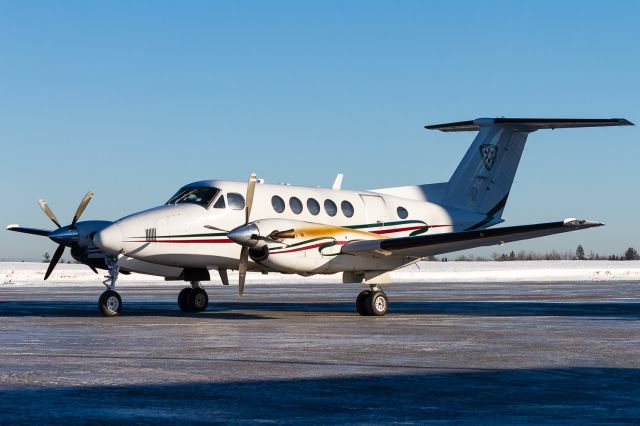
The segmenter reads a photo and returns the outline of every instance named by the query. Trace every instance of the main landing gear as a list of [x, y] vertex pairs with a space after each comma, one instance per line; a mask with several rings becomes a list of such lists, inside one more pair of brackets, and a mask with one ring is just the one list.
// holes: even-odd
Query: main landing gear
[[356, 302], [356, 308], [358, 313], [363, 316], [382, 316], [387, 313], [388, 305], [388, 298], [384, 292], [377, 286], [371, 286], [371, 290], [362, 291], [357, 297]]
[[178, 296], [178, 304], [182, 312], [200, 312], [206, 310], [208, 303], [208, 296], [205, 290], [202, 286], [199, 281], [191, 281], [191, 288], [188, 287], [181, 290]]
[[107, 317], [112, 317], [117, 316], [121, 313], [122, 307], [122, 301], [120, 295], [115, 291], [115, 287], [119, 273], [119, 267], [117, 261], [117, 257], [107, 257], [106, 262], [108, 274], [103, 282], [107, 289], [106, 291], [102, 293], [99, 299], [99, 308], [103, 315]]

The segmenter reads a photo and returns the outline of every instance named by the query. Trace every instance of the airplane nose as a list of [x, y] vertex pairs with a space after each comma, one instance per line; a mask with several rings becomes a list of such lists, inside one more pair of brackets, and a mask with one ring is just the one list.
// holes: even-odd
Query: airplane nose
[[114, 255], [120, 253], [122, 249], [122, 232], [120, 227], [118, 224], [114, 223], [99, 232], [95, 235], [93, 240], [95, 245], [103, 251], [109, 254], [113, 254]]

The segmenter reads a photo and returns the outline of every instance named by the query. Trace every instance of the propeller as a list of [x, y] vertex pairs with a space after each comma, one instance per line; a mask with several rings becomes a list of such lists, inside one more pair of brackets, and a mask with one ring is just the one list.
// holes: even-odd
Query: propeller
[[79, 236], [78, 231], [75, 226], [78, 220], [88, 205], [94, 194], [93, 192], [89, 191], [82, 199], [75, 213], [71, 223], [65, 232], [59, 232], [63, 230], [55, 215], [44, 200], [40, 199], [39, 203], [45, 214], [57, 225], [59, 229], [58, 231], [54, 231], [49, 235], [54, 241], [58, 241], [59, 245], [50, 261], [48, 268], [45, 274], [44, 280], [48, 279], [64, 252], [66, 242], [77, 240]]
[[[239, 296], [243, 295], [247, 269], [248, 265], [249, 247], [243, 245], [241, 250], [239, 268]], [[256, 174], [252, 173], [249, 178], [245, 200], [246, 200], [245, 207], [245, 221], [244, 225], [248, 225], [253, 202], [256, 183]]]
[[[15, 225], [10, 225], [7, 229], [13, 231], [38, 235], [46, 236], [59, 244], [50, 261], [43, 280], [47, 280], [56, 266], [63, 254], [66, 246], [71, 246], [77, 243], [80, 237], [76, 224], [88, 205], [94, 194], [90, 190], [82, 199], [73, 217], [71, 224], [63, 227], [51, 209], [45, 201], [41, 199], [38, 202], [45, 215], [56, 225], [58, 229], [51, 231], [39, 229], [25, 228]], [[96, 268], [90, 265], [88, 266], [97, 273]]]

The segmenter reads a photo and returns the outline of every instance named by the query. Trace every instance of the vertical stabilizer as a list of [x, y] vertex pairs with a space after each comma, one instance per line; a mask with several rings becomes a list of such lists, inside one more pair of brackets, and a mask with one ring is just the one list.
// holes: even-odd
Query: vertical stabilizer
[[445, 205], [484, 214], [487, 218], [483, 225], [495, 224], [501, 218], [525, 145], [529, 133], [542, 129], [634, 125], [626, 119], [553, 119], [535, 118], [531, 119], [521, 118], [482, 118], [477, 120], [426, 126], [426, 129], [446, 131], [478, 131], [476, 138], [448, 182], [440, 202]]
[[499, 219], [505, 206], [527, 139], [528, 132], [519, 130], [510, 126], [495, 126], [480, 127], [479, 133], [453, 174], [448, 183], [442, 200], [443, 204], [481, 213]]

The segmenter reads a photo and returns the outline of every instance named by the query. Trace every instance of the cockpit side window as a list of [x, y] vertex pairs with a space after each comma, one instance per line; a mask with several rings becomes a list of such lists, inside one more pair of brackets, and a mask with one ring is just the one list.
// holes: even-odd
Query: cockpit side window
[[224, 209], [226, 206], [225, 202], [224, 197], [225, 196], [221, 195], [220, 196], [215, 203], [214, 202], [213, 208], [218, 209]]
[[208, 208], [212, 201], [220, 191], [218, 188], [210, 187], [183, 187], [172, 197], [167, 201], [166, 205], [172, 205], [188, 203], [192, 204], [196, 204], [206, 208]]

